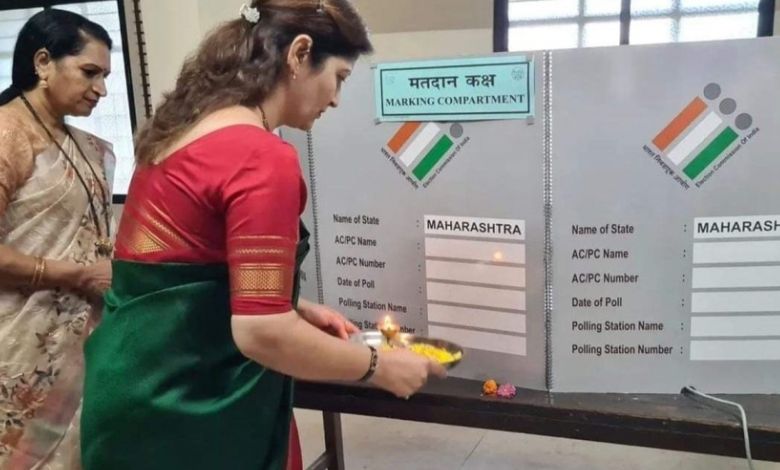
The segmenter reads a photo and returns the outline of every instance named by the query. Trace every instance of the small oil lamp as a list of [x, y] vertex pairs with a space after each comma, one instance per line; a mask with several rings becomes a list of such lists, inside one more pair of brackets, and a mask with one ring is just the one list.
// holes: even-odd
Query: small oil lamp
[[398, 333], [400, 329], [399, 325], [395, 324], [392, 319], [390, 315], [385, 315], [384, 319], [379, 328], [384, 338], [386, 344], [390, 345]]

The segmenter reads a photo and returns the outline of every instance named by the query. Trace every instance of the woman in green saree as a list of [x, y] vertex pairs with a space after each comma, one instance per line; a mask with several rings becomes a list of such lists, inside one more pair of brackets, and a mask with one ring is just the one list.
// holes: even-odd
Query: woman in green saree
[[368, 381], [403, 398], [422, 387], [430, 374], [446, 376], [442, 366], [407, 351], [379, 351], [344, 340], [357, 329], [336, 311], [298, 298], [298, 269], [308, 249], [308, 233], [299, 221], [307, 196], [295, 150], [270, 131], [282, 125], [308, 130], [322, 113], [338, 104], [341, 85], [350, 74], [355, 60], [372, 49], [363, 22], [347, 0], [262, 0], [242, 8], [241, 17], [216, 29], [184, 65], [176, 86], [138, 135], [137, 164], [117, 237], [112, 287], [107, 294], [103, 320], [86, 344], [86, 374], [82, 432], [82, 457], [86, 470], [187, 469], [278, 470], [285, 468], [292, 403], [293, 377], [308, 380]]

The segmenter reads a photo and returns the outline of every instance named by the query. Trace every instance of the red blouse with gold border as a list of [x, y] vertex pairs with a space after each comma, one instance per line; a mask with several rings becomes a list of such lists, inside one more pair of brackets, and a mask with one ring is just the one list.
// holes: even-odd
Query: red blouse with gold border
[[300, 215], [306, 203], [306, 190], [296, 152], [292, 146], [266, 130], [250, 125], [233, 125], [210, 133], [179, 149], [159, 164], [138, 168], [133, 176], [117, 236], [115, 256], [118, 260], [149, 263], [227, 263], [229, 267], [232, 314], [251, 315], [282, 313], [292, 309], [291, 300]]

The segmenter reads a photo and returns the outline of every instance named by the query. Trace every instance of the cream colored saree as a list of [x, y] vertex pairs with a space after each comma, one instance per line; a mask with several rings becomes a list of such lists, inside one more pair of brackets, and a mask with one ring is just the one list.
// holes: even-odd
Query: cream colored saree
[[[23, 289], [13, 290], [0, 287], [0, 470], [48, 469], [53, 470], [74, 470], [79, 468], [79, 442], [78, 429], [83, 373], [82, 345], [98, 312], [79, 294], [62, 289], [32, 291]], [[0, 194], [6, 204], [0, 204], [0, 243], [27, 255], [90, 264], [99, 259], [95, 246], [97, 235], [88, 200], [91, 196], [102, 222], [106, 211], [112, 210], [101, 200], [99, 184], [109, 193], [106, 177], [114, 158], [108, 144], [85, 132], [70, 128], [72, 134], [99, 176], [100, 181], [96, 181], [73, 142], [68, 138], [62, 145], [77, 168], [73, 168], [56, 146], [45, 138], [25, 116], [14, 116], [4, 109], [0, 117]], [[88, 195], [75, 172], [80, 172], [93, 194]], [[8, 194], [8, 188], [16, 188], [13, 194]]]

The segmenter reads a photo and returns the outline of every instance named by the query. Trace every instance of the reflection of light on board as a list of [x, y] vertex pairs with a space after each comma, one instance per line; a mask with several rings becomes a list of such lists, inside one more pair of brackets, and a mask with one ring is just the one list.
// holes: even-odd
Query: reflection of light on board
[[504, 258], [504, 254], [500, 251], [496, 251], [493, 255], [493, 260], [496, 261], [502, 261]]

